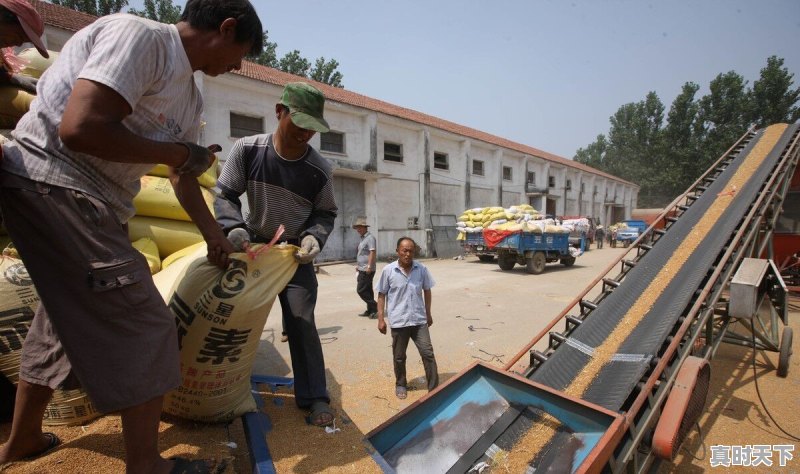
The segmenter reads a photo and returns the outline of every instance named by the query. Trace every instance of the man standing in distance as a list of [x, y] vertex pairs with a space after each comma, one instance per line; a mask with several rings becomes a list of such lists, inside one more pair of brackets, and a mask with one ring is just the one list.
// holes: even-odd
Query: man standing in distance
[[[270, 242], [281, 224], [286, 228], [282, 239], [301, 248], [295, 256], [300, 264], [293, 278], [279, 296], [282, 311], [284, 332], [288, 338], [294, 378], [295, 400], [298, 407], [309, 410], [311, 423], [318, 426], [329, 426], [334, 420], [327, 389], [323, 354], [314, 316], [318, 286], [313, 261], [327, 240], [333, 228], [337, 212], [334, 196], [331, 165], [307, 143], [318, 132], [325, 133], [330, 129], [323, 116], [324, 96], [318, 89], [305, 82], [294, 82], [285, 85], [280, 101], [274, 108], [278, 124], [274, 133], [241, 138], [234, 145], [224, 165], [218, 181], [220, 193], [215, 202], [216, 219], [233, 241]], [[251, 210], [244, 219], [240, 196], [245, 193]]]
[[414, 260], [416, 244], [410, 237], [401, 237], [397, 244], [398, 260], [384, 267], [377, 287], [378, 293], [378, 329], [382, 334], [386, 334], [387, 326], [385, 319], [388, 318], [391, 331], [395, 378], [396, 376], [395, 393], [398, 399], [405, 399], [407, 395], [406, 360], [406, 351], [409, 339], [413, 340], [422, 358], [429, 392], [438, 385], [438, 371], [431, 340], [429, 328], [433, 323], [431, 311], [431, 289], [435, 283], [426, 266]]
[[0, 204], [5, 223], [43, 302], [36, 314], [23, 348], [15, 415], [9, 440], [0, 450], [0, 463], [41, 455], [60, 442], [52, 433], [41, 433], [41, 419], [54, 388], [80, 382], [99, 411], [121, 413], [127, 473], [205, 472], [204, 462], [161, 458], [157, 440], [163, 394], [179, 385], [181, 378], [175, 322], [152, 281], [145, 258], [129, 244], [126, 221], [134, 214], [133, 198], [139, 190], [140, 178], [159, 162], [170, 166], [174, 192], [207, 241], [209, 261], [223, 267], [233, 249], [204, 202], [196, 178], [213, 163], [212, 151], [195, 143], [199, 136], [202, 98], [192, 76], [195, 70], [214, 76], [239, 68], [245, 54], [258, 54], [263, 48], [263, 28], [252, 5], [246, 0], [189, 0], [177, 25], [167, 25], [127, 14], [104, 16], [74, 35], [39, 81], [37, 98], [15, 128], [15, 140], [5, 144], [0, 179]]
[[374, 298], [373, 281], [376, 269], [376, 239], [368, 230], [367, 217], [358, 217], [352, 227], [358, 232], [361, 237], [357, 250], [357, 293], [366, 304], [367, 308], [365, 312], [359, 314], [359, 316], [375, 318], [377, 314], [377, 303]]

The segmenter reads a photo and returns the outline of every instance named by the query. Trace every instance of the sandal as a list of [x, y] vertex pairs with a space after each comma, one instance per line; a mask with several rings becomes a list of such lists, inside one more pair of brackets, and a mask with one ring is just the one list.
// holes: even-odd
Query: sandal
[[175, 462], [169, 474], [210, 474], [211, 470], [208, 464], [205, 460], [192, 460], [180, 457], [173, 457], [168, 459]]
[[61, 444], [62, 442], [59, 437], [55, 434], [51, 432], [44, 432], [43, 435], [48, 439], [48, 444], [42, 449], [23, 458], [24, 461], [29, 461], [38, 458], [47, 454]]
[[332, 425], [334, 422], [334, 413], [329, 404], [324, 401], [316, 401], [312, 403], [310, 409], [309, 422], [315, 426], [324, 427]]
[[395, 393], [395, 394], [398, 399], [406, 399], [407, 397], [407, 391], [406, 387], [400, 386], [396, 386]]

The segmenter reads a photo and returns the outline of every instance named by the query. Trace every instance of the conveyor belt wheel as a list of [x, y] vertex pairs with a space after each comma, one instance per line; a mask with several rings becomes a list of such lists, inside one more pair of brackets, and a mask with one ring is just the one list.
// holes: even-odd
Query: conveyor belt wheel
[[672, 460], [691, 429], [703, 411], [710, 383], [710, 365], [706, 359], [689, 356], [680, 368], [674, 384], [665, 404], [653, 437], [652, 446], [654, 454], [666, 460]]

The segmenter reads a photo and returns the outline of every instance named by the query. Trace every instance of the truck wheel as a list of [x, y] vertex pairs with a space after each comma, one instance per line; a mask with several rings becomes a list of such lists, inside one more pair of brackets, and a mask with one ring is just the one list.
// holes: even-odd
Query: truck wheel
[[789, 365], [789, 360], [792, 353], [792, 346], [793, 332], [791, 327], [784, 327], [782, 334], [779, 350], [779, 361], [777, 369], [777, 375], [784, 378], [788, 375]]
[[535, 252], [532, 257], [527, 260], [526, 265], [527, 272], [531, 274], [539, 274], [543, 272], [545, 268], [546, 262], [546, 258], [543, 252]]
[[494, 256], [492, 255], [479, 255], [478, 257], [481, 262], [491, 262], [494, 260]]
[[501, 270], [507, 271], [512, 269], [516, 263], [516, 258], [512, 255], [507, 252], [503, 252], [498, 254], [498, 264]]
[[575, 263], [576, 259], [575, 257], [565, 257], [560, 260], [563, 265], [567, 267], [569, 267], [573, 265]]

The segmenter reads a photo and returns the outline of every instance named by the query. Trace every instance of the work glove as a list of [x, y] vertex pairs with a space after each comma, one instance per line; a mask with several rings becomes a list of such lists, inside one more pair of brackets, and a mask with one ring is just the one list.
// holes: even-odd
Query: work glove
[[32, 94], [36, 94], [36, 88], [38, 81], [38, 79], [32, 77], [26, 76], [19, 74], [12, 74], [9, 78], [9, 83], [14, 86], [27, 92]]
[[198, 177], [204, 173], [212, 164], [215, 158], [214, 151], [220, 151], [219, 145], [212, 145], [207, 148], [190, 142], [178, 142], [187, 148], [189, 152], [188, 158], [180, 167], [175, 168], [179, 175], [186, 175], [194, 177]]
[[321, 249], [319, 243], [315, 237], [311, 235], [306, 235], [301, 242], [300, 249], [294, 255], [295, 259], [301, 264], [305, 264], [313, 262], [314, 258], [320, 253]]
[[250, 242], [250, 236], [247, 230], [243, 228], [237, 228], [232, 230], [231, 230], [227, 237], [229, 241], [236, 250], [237, 252], [241, 252], [245, 251], [249, 248]]

